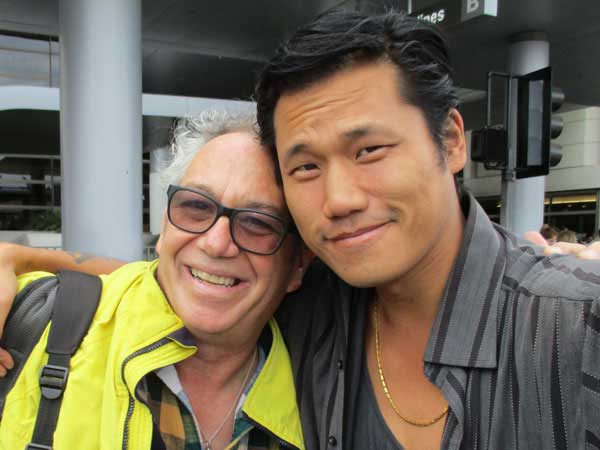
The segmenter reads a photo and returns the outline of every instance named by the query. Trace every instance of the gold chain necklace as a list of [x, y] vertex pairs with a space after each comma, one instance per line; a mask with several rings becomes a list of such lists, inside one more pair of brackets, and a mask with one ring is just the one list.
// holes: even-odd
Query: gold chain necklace
[[392, 407], [401, 420], [411, 425], [424, 428], [433, 425], [442, 419], [448, 412], [449, 407], [448, 404], [439, 415], [430, 420], [422, 422], [410, 419], [402, 415], [392, 398], [385, 379], [383, 371], [383, 366], [381, 360], [379, 336], [378, 309], [378, 303], [375, 301], [374, 306], [375, 334], [376, 355], [379, 378], [386, 397]]

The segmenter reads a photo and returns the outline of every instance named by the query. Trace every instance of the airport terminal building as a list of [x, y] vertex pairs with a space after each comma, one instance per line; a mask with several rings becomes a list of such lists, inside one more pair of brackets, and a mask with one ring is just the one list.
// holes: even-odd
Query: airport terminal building
[[240, 110], [254, 108], [250, 101], [256, 73], [281, 41], [300, 24], [335, 6], [372, 11], [393, 6], [442, 27], [449, 39], [466, 130], [479, 130], [485, 125], [487, 113], [495, 126], [512, 114], [507, 101], [499, 101], [496, 89], [488, 102], [487, 72], [494, 71], [517, 77], [548, 66], [552, 67], [552, 83], [564, 90], [566, 101], [558, 113], [564, 119], [563, 131], [554, 142], [562, 145], [562, 160], [545, 176], [515, 180], [506, 187], [503, 172], [485, 169], [482, 163], [469, 160], [462, 174], [463, 183], [478, 198], [492, 219], [499, 222], [510, 216], [503, 224], [517, 232], [547, 224], [576, 231], [581, 239], [598, 237], [600, 226], [600, 86], [598, 48], [600, 41], [600, 1], [591, 0], [406, 0], [368, 2], [360, 0], [295, 0], [284, 3], [274, 0], [216, 2], [149, 0], [23, 0], [5, 3], [0, 13], [0, 239], [44, 247], [56, 247], [129, 259], [151, 258], [166, 195], [158, 181], [158, 172], [167, 157], [170, 134], [175, 118], [213, 108]]

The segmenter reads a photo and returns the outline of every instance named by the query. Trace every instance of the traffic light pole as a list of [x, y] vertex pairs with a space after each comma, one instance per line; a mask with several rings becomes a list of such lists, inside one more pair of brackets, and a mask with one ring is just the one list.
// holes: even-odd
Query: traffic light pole
[[596, 208], [595, 221], [594, 232], [594, 236], [596, 239], [600, 239], [600, 190], [598, 190], [596, 194]]
[[[508, 127], [508, 140], [509, 144], [508, 167], [502, 173], [501, 225], [519, 235], [530, 230], [539, 230], [543, 223], [545, 190], [545, 177], [535, 177], [516, 180], [515, 174], [517, 139], [517, 80], [511, 80], [510, 87]], [[521, 75], [549, 66], [549, 44], [545, 34], [536, 32], [528, 32], [516, 35], [511, 39], [509, 68], [510, 74]]]
[[508, 80], [508, 103], [507, 108], [509, 112], [506, 124], [509, 144], [508, 149], [507, 168], [502, 171], [501, 180], [501, 198], [500, 221], [501, 225], [510, 230], [514, 230], [515, 212], [512, 211], [518, 205], [517, 194], [516, 164], [517, 142], [517, 108], [516, 101], [518, 84], [515, 79]]

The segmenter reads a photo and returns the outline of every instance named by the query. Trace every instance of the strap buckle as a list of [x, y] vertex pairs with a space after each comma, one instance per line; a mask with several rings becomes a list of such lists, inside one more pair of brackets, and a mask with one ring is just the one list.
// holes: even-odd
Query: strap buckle
[[[65, 367], [48, 364], [42, 368], [40, 375], [39, 382], [41, 389], [42, 396], [47, 399], [52, 400], [59, 398], [64, 391], [66, 383], [68, 377], [69, 369]], [[33, 448], [47, 449], [51, 449], [51, 447], [40, 446]], [[36, 446], [40, 444], [32, 444]]]
[[33, 443], [29, 443], [26, 447], [25, 450], [52, 450], [54, 449], [50, 446], [43, 445], [35, 443], [31, 442]]

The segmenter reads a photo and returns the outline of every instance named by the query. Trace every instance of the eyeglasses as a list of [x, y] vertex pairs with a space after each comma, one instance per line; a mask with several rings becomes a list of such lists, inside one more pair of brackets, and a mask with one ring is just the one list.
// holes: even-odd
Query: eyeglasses
[[239, 248], [253, 254], [264, 255], [272, 255], [279, 249], [288, 233], [294, 231], [293, 224], [275, 215], [251, 209], [226, 207], [207, 194], [193, 189], [174, 185], [170, 185], [167, 192], [168, 198], [167, 214], [170, 224], [183, 231], [195, 234], [201, 234], [207, 231], [223, 216], [229, 218], [229, 229], [232, 240]]

